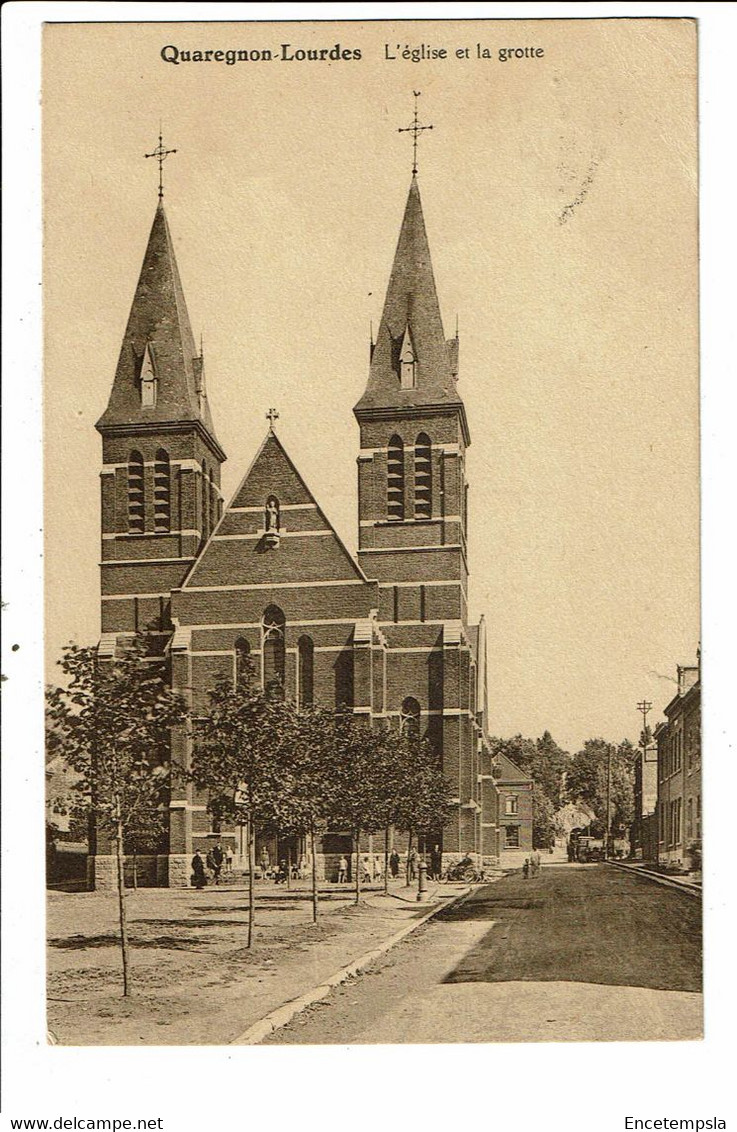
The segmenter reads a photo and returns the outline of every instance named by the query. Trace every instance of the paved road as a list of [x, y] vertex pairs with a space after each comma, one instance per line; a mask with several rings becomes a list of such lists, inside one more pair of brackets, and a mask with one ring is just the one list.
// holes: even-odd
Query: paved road
[[349, 981], [267, 1040], [268, 1044], [605, 1040], [679, 1040], [700, 1038], [702, 1031], [701, 963], [701, 909], [699, 900], [605, 865], [562, 865], [544, 868], [540, 877], [525, 882], [518, 873], [475, 891], [467, 900], [430, 921], [357, 978]]

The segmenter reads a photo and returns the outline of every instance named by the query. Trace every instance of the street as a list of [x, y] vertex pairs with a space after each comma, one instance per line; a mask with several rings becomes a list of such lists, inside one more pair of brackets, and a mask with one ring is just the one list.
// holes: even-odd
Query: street
[[356, 978], [335, 989], [328, 999], [313, 1005], [265, 1041], [270, 1044], [680, 1040], [700, 1038], [702, 1031], [701, 963], [701, 901], [606, 865], [561, 864], [544, 866], [540, 876], [526, 881], [517, 873], [474, 891], [467, 899], [435, 917]]

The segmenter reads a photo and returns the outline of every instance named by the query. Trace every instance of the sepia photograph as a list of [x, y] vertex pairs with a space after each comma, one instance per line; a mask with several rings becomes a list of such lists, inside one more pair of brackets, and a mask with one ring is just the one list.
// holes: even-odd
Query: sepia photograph
[[693, 19], [48, 23], [43, 28], [45, 714], [47, 1041], [60, 1046], [181, 1046], [694, 1041], [703, 1035], [701, 909], [703, 815], [699, 574], [699, 450], [697, 24]]

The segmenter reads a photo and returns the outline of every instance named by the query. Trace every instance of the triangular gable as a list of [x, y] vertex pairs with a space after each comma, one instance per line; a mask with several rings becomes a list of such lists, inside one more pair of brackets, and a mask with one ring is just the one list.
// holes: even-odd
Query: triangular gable
[[501, 770], [501, 774], [496, 780], [497, 785], [514, 782], [515, 783], [532, 782], [532, 778], [503, 753], [499, 753], [494, 755]]
[[[183, 585], [184, 590], [215, 586], [239, 586], [330, 581], [368, 581], [322, 510], [275, 433], [270, 430], [206, 545]], [[274, 497], [279, 509], [278, 538], [266, 530], [266, 501]]]

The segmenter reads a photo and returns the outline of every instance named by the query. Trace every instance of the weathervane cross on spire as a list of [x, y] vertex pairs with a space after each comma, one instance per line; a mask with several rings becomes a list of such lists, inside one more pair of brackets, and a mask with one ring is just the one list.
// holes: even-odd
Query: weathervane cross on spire
[[158, 140], [158, 144], [152, 152], [144, 155], [147, 158], [153, 157], [157, 158], [159, 166], [159, 181], [158, 196], [159, 200], [163, 200], [163, 164], [167, 156], [177, 153], [176, 149], [168, 150], [164, 148], [160, 125], [160, 130]]
[[418, 102], [421, 92], [413, 91], [414, 97], [414, 117], [412, 123], [406, 127], [399, 128], [397, 132], [411, 132], [413, 135], [413, 163], [412, 172], [413, 176], [417, 175], [418, 170], [417, 163], [417, 155], [418, 135], [425, 130], [433, 130], [433, 125], [428, 125], [420, 124], [418, 117]]
[[270, 423], [269, 427], [273, 432], [274, 422], [279, 418], [279, 414], [277, 410], [271, 407], [265, 415]]

